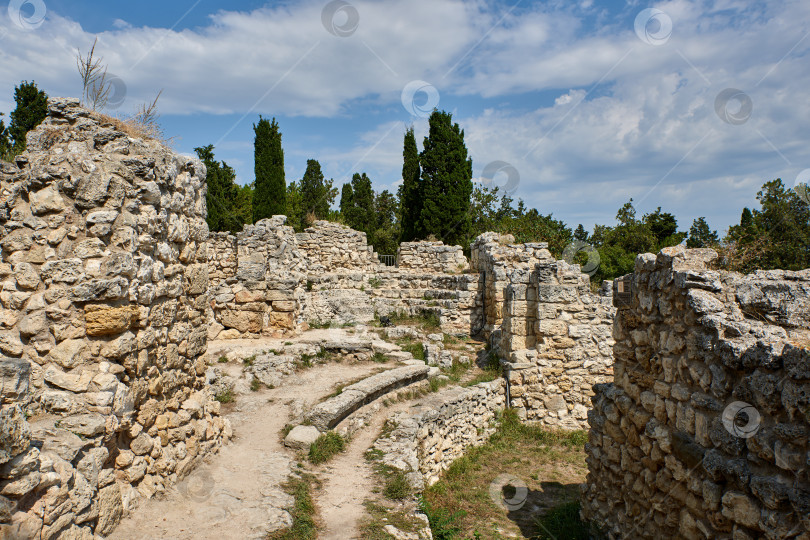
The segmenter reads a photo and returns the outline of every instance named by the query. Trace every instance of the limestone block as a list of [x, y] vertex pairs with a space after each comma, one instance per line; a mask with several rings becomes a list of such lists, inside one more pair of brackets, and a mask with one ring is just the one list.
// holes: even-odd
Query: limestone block
[[307, 451], [312, 443], [320, 436], [320, 432], [315, 426], [309, 426], [299, 425], [292, 429], [284, 440], [284, 445], [293, 449]]
[[112, 307], [100, 305], [86, 305], [84, 309], [85, 311], [86, 329], [87, 335], [92, 336], [114, 335], [136, 327], [139, 320], [139, 311], [138, 307], [134, 305], [130, 305], [118, 307]]
[[29, 201], [31, 206], [31, 210], [34, 215], [42, 215], [51, 212], [57, 212], [62, 211], [65, 207], [64, 201], [55, 184], [51, 184], [45, 188], [38, 191], [29, 193]]
[[23, 401], [29, 389], [30, 367], [29, 361], [24, 359], [0, 358], [0, 401], [4, 402], [11, 401]]

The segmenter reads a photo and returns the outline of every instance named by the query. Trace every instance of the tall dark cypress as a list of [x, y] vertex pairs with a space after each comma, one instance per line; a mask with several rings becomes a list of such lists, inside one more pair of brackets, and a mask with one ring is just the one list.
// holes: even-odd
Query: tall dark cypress
[[434, 235], [447, 244], [464, 244], [470, 239], [471, 229], [470, 203], [473, 188], [472, 181], [472, 162], [464, 142], [464, 133], [457, 123], [452, 123], [452, 116], [449, 112], [434, 110], [429, 119], [429, 135], [424, 140], [424, 148], [420, 155], [422, 206], [419, 225], [424, 235]]
[[411, 241], [421, 237], [418, 225], [421, 219], [422, 202], [420, 192], [420, 174], [419, 155], [415, 139], [413, 127], [405, 132], [403, 150], [403, 164], [402, 175], [403, 183], [400, 188], [399, 193], [401, 204], [401, 241]]
[[274, 117], [271, 122], [261, 117], [258, 124], [254, 124], [255, 139], [254, 144], [255, 174], [255, 189], [253, 197], [253, 222], [276, 215], [286, 214], [286, 186], [284, 168], [284, 156], [281, 141], [281, 135], [278, 124]]

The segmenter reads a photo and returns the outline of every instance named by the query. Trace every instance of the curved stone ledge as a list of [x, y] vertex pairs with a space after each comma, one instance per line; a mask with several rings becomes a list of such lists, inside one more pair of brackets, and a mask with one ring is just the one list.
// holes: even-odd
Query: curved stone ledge
[[333, 428], [350, 414], [365, 405], [394, 390], [427, 378], [430, 368], [426, 365], [420, 366], [408, 366], [387, 371], [367, 378], [343, 389], [342, 393], [316, 406], [307, 416], [311, 423], [321, 431], [326, 431]]

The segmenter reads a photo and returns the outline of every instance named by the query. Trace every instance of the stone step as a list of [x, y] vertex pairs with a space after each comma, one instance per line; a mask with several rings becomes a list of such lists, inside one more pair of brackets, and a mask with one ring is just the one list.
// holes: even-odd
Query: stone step
[[394, 390], [428, 378], [430, 368], [426, 365], [420, 365], [408, 366], [386, 371], [372, 376], [347, 387], [340, 394], [325, 401], [314, 407], [307, 417], [313, 425], [323, 432], [333, 428], [354, 411], [367, 404]]

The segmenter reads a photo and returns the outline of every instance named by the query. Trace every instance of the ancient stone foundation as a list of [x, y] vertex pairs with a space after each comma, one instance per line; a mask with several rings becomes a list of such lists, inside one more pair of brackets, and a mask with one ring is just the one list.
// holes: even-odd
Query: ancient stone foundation
[[191, 470], [199, 459], [217, 448], [230, 429], [206, 389], [204, 354], [207, 346], [205, 316], [208, 296], [207, 229], [205, 218], [204, 166], [197, 160], [178, 156], [157, 143], [129, 138], [106, 119], [80, 108], [75, 100], [51, 99], [48, 119], [28, 135], [28, 151], [0, 169], [0, 341], [2, 384], [0, 418], [0, 538], [89, 538], [110, 533], [134, 499], [161, 491]]
[[483, 326], [495, 348], [502, 358], [508, 384], [508, 400], [523, 420], [566, 429], [586, 429], [587, 412], [593, 385], [611, 380], [613, 370], [611, 327], [615, 311], [609, 297], [591, 292], [589, 277], [581, 272], [579, 266], [553, 259], [545, 243], [529, 244], [513, 244], [513, 237], [488, 233], [479, 237], [473, 245], [473, 264], [479, 271], [482, 284], [485, 319]]
[[614, 301], [618, 309], [614, 327], [615, 383], [598, 385], [589, 416], [588, 481], [583, 493], [583, 515], [611, 538], [767, 539], [810, 538], [810, 459], [808, 439], [810, 432], [810, 272], [762, 271], [747, 276], [710, 270], [707, 265], [718, 256], [711, 250], [687, 250], [677, 247], [637, 257], [635, 273], [614, 283]]

